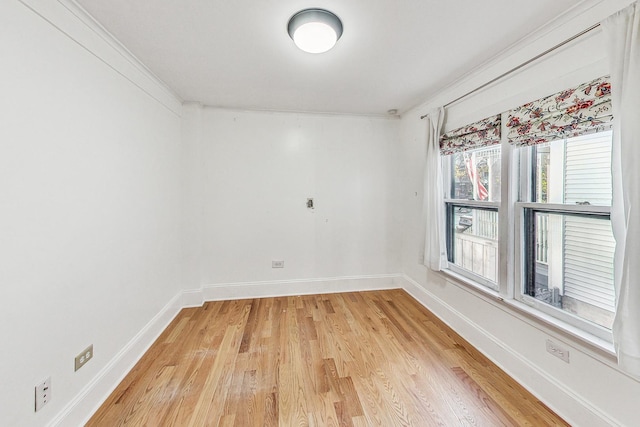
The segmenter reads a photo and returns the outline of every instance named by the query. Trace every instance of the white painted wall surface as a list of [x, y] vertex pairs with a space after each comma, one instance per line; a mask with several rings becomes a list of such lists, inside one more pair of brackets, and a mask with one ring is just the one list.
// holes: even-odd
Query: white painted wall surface
[[[0, 426], [43, 426], [50, 422], [180, 290], [180, 105], [172, 95], [137, 69], [58, 2], [31, 1], [34, 11], [17, 1], [0, 1], [0, 81], [2, 96], [0, 100], [0, 332]], [[52, 379], [52, 401], [40, 411], [34, 414], [34, 385], [50, 375]], [[74, 356], [90, 344], [94, 344], [95, 357], [78, 372], [74, 372]]]
[[[200, 199], [203, 219], [201, 285], [388, 274], [399, 272], [399, 239], [397, 217], [397, 184], [395, 163], [399, 120], [367, 117], [236, 111], [206, 108], [201, 111], [202, 117], [201, 147], [198, 151], [201, 160]], [[284, 269], [272, 269], [271, 260], [284, 260]], [[307, 198], [314, 198], [315, 210], [306, 209]], [[198, 115], [197, 109], [188, 113]]]
[[[559, 337], [572, 349], [570, 366], [544, 352], [544, 339], [558, 335], [428, 271], [418, 264], [422, 241], [421, 198], [424, 155], [424, 124], [417, 116], [457, 96], [619, 9], [627, 0], [600, 1], [573, 21], [564, 22], [502, 60], [481, 70], [403, 117], [402, 121], [376, 118], [234, 111], [185, 106], [183, 119], [180, 102], [107, 38], [66, 0], [12, 0], [0, 2], [0, 81], [3, 89], [0, 104], [0, 284], [3, 302], [0, 317], [0, 425], [43, 426], [55, 419], [102, 372], [108, 377], [102, 384], [114, 383], [126, 364], [109, 371], [110, 364], [133, 342], [145, 343], [161, 328], [181, 290], [228, 283], [260, 282], [385, 275], [403, 271], [408, 275], [407, 287], [427, 306], [576, 425], [639, 424], [635, 406], [640, 386], [563, 335]], [[449, 128], [555, 91], [603, 71], [603, 54], [584, 61], [569, 51], [563, 63], [543, 62], [536, 74], [554, 78], [540, 85], [529, 75], [522, 73], [449, 109]], [[51, 374], [54, 399], [41, 412], [33, 413], [33, 385]], [[73, 357], [92, 342], [96, 358], [74, 374]], [[81, 405], [98, 405], [107, 392], [98, 387]], [[317, 207], [311, 213], [305, 208], [306, 197], [313, 197]], [[285, 269], [271, 269], [271, 260], [285, 260]], [[69, 415], [62, 425], [77, 425]]]
[[[640, 383], [618, 371], [610, 357], [593, 350], [571, 337], [517, 312], [503, 304], [446, 279], [444, 275], [429, 271], [419, 263], [424, 243], [422, 204], [426, 127], [420, 116], [470, 90], [564, 39], [599, 21], [624, 6], [628, 1], [603, 2], [546, 31], [538, 38], [471, 75], [465, 80], [402, 116], [400, 133], [402, 208], [402, 270], [408, 277], [407, 288], [437, 315], [575, 426], [617, 425], [634, 426], [640, 424], [640, 415], [637, 410], [637, 400], [640, 395]], [[445, 129], [451, 129], [508, 109], [607, 73], [607, 64], [598, 29], [569, 46], [525, 69], [450, 107], [447, 112]], [[546, 352], [545, 342], [548, 337], [570, 349], [570, 365]]]

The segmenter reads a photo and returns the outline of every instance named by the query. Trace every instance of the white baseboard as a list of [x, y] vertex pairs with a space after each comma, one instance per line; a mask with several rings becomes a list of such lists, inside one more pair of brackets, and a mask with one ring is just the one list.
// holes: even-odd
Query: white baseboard
[[192, 290], [186, 290], [182, 292], [181, 296], [182, 308], [193, 307], [197, 307], [201, 306], [204, 302], [202, 289], [194, 289]]
[[183, 293], [179, 293], [170, 300], [153, 319], [147, 323], [143, 329], [130, 340], [124, 348], [105, 366], [98, 373], [55, 417], [48, 425], [49, 427], [78, 426], [84, 425], [138, 361], [180, 311], [182, 307]]
[[257, 298], [281, 296], [301, 295], [375, 290], [398, 288], [402, 276], [398, 274], [386, 274], [384, 275], [352, 276], [328, 278], [251, 282], [214, 284], [205, 286], [201, 289], [203, 301], [209, 301], [235, 299]]
[[402, 276], [398, 274], [278, 281], [273, 281], [242, 283], [232, 283], [209, 285], [199, 289], [181, 291], [110, 361], [56, 416], [47, 426], [51, 427], [75, 426], [84, 425], [138, 361], [179, 312], [182, 308], [200, 306], [206, 301], [311, 294], [390, 289], [398, 287]]
[[437, 316], [509, 375], [572, 425], [606, 426], [619, 425], [619, 423], [539, 367], [481, 326], [426, 289], [408, 276], [403, 275], [400, 281], [401, 287], [425, 307]]

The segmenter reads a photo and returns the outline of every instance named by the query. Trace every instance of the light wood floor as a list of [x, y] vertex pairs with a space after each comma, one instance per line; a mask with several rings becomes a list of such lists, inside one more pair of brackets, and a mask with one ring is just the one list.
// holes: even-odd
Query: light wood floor
[[528, 425], [533, 426], [562, 425], [566, 423], [402, 290], [364, 292], [210, 302], [199, 308], [184, 309], [90, 420], [88, 426], [386, 426]]

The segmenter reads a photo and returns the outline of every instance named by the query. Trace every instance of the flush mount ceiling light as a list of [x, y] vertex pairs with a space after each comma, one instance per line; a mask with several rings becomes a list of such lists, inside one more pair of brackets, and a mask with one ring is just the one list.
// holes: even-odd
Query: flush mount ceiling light
[[297, 47], [306, 52], [313, 53], [322, 53], [330, 50], [341, 36], [343, 31], [342, 22], [336, 15], [329, 11], [322, 9], [314, 8], [300, 11], [291, 17], [288, 24], [288, 33], [293, 40]]

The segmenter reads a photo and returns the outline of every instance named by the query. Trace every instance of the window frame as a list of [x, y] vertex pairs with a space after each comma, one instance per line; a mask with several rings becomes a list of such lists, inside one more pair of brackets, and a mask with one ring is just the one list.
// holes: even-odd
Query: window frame
[[[608, 342], [612, 342], [612, 334], [611, 330], [569, 312], [542, 302], [525, 293], [527, 282], [527, 268], [531, 268], [528, 264], [526, 242], [527, 244], [526, 211], [565, 214], [587, 217], [600, 217], [610, 219], [611, 205], [577, 205], [542, 202], [523, 202], [519, 200], [534, 200], [536, 195], [536, 177], [534, 166], [536, 159], [536, 145], [531, 150], [514, 148], [514, 155], [519, 162], [519, 168], [509, 182], [519, 182], [518, 194], [513, 205], [516, 215], [514, 227], [514, 231], [517, 242], [514, 260], [515, 272], [514, 277], [513, 298], [530, 306], [541, 312]], [[570, 138], [563, 138], [565, 145]]]
[[[499, 217], [499, 202], [487, 202], [456, 199], [445, 199], [446, 219], [446, 240], [448, 264], [448, 268], [454, 272], [468, 278], [489, 289], [498, 291], [499, 282], [497, 278], [495, 284], [488, 279], [453, 263], [453, 250], [455, 233], [451, 232], [453, 226], [455, 226], [453, 222], [453, 210], [457, 207], [483, 210], [495, 212]], [[498, 270], [496, 276], [499, 277], [500, 258], [498, 249], [497, 258]], [[498, 231], [498, 248], [500, 241]]]
[[[565, 331], [578, 330], [583, 339], [585, 334], [609, 344], [613, 342], [611, 330], [564, 310], [552, 306], [525, 294], [527, 252], [525, 246], [525, 213], [528, 209], [532, 211], [587, 216], [596, 216], [610, 218], [611, 207], [604, 205], [574, 205], [539, 202], [524, 202], [520, 200], [532, 200], [531, 196], [535, 193], [536, 178], [533, 173], [534, 150], [519, 149], [508, 142], [506, 125], [508, 112], [502, 112], [502, 137], [499, 145], [501, 152], [501, 187], [500, 202], [477, 201], [451, 198], [453, 193], [452, 160], [441, 161], [442, 168], [446, 230], [448, 266], [444, 271], [453, 277], [461, 277], [461, 282], [495, 298], [524, 304], [532, 309], [535, 318], [548, 323], [550, 318], [555, 326]], [[452, 207], [462, 207], [498, 210], [498, 270], [495, 284], [451, 262], [452, 258], [450, 241], [454, 234], [451, 227]]]
[[527, 286], [527, 269], [531, 267], [527, 258], [529, 254], [526, 247], [527, 239], [525, 235], [528, 231], [526, 227], [527, 213], [543, 212], [547, 213], [566, 214], [584, 217], [597, 217], [610, 219], [610, 207], [606, 206], [584, 205], [572, 205], [550, 204], [530, 202], [516, 202], [516, 209], [518, 213], [516, 223], [516, 230], [520, 231], [521, 239], [517, 256], [515, 260], [516, 278], [519, 286], [515, 286], [514, 299], [534, 308], [563, 322], [580, 329], [603, 340], [612, 341], [611, 330], [569, 312], [553, 306], [524, 293]]
[[[455, 199], [450, 196], [453, 194], [454, 184], [452, 174], [453, 170], [452, 166], [455, 153], [442, 157], [441, 165], [443, 178], [443, 189], [445, 192], [444, 202], [446, 229], [446, 239], [448, 266], [447, 269], [470, 280], [482, 288], [497, 292], [499, 291], [500, 282], [499, 278], [501, 270], [500, 231], [500, 211], [501, 201], [486, 201], [463, 199]], [[469, 208], [496, 212], [498, 219], [498, 225], [497, 240], [498, 244], [496, 281], [495, 283], [475, 273], [453, 263], [453, 241], [455, 233], [453, 231], [453, 209], [456, 207]], [[502, 158], [502, 150], [503, 144], [501, 139], [501, 143], [475, 149], [467, 151], [479, 151], [490, 148], [500, 148], [501, 164], [502, 169], [504, 164]], [[501, 170], [501, 181], [503, 177]], [[501, 183], [501, 192], [503, 187]], [[500, 195], [502, 201], [502, 192]]]

